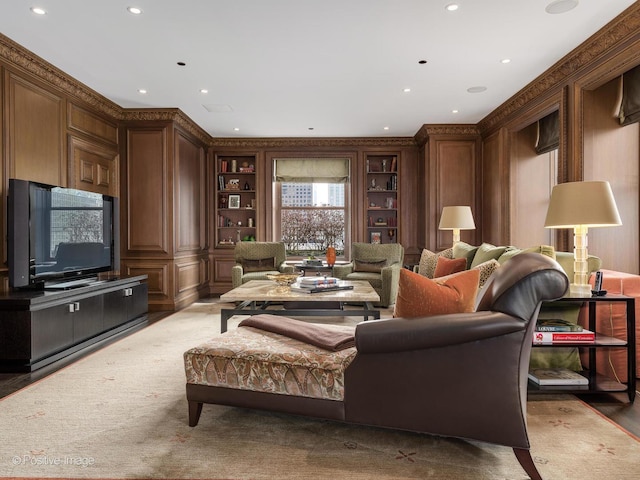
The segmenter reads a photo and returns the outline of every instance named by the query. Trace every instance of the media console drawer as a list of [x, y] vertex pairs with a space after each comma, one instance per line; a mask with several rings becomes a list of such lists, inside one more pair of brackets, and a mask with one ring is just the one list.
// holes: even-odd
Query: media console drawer
[[97, 282], [86, 287], [54, 292], [30, 292], [20, 291], [0, 296], [0, 371], [32, 371], [146, 321], [148, 306], [148, 287], [144, 276]]

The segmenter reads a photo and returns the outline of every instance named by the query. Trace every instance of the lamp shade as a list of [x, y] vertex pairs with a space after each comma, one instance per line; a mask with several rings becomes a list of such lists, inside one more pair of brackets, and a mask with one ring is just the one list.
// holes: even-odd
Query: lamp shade
[[476, 228], [470, 206], [447, 206], [443, 208], [441, 217], [438, 228], [442, 230], [452, 230], [456, 229], [463, 230], [472, 230]]
[[576, 226], [595, 227], [617, 226], [622, 224], [611, 188], [609, 183], [605, 181], [588, 181], [584, 182], [570, 182], [557, 185], [553, 188], [545, 222], [545, 228], [572, 228]]

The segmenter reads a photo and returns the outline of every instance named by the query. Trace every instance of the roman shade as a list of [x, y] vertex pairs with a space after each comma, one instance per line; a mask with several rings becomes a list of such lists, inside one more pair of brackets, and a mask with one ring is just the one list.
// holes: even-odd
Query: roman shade
[[622, 74], [622, 97], [618, 117], [621, 125], [628, 125], [640, 121], [640, 65]]
[[345, 158], [284, 158], [274, 160], [274, 180], [279, 182], [318, 183], [348, 183], [350, 175], [349, 159]]
[[555, 111], [544, 117], [537, 122], [538, 126], [538, 134], [535, 149], [538, 155], [546, 153], [559, 148], [560, 129], [559, 124], [559, 111]]

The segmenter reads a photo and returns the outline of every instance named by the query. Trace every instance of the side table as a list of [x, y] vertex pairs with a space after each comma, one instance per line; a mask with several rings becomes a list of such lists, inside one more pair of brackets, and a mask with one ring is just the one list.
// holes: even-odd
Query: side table
[[[635, 299], [629, 296], [608, 294], [609, 295], [584, 298], [570, 297], [564, 297], [553, 302], [567, 302], [582, 305], [587, 304], [588, 310], [588, 329], [596, 333], [596, 338], [594, 342], [589, 342], [533, 344], [533, 348], [540, 347], [576, 347], [582, 350], [587, 350], [589, 366], [582, 373], [589, 381], [588, 386], [541, 386], [529, 381], [529, 392], [551, 392], [556, 393], [561, 392], [582, 394], [587, 393], [614, 393], [627, 392], [630, 403], [634, 403], [636, 387], [635, 306]], [[626, 304], [626, 340], [604, 335], [596, 331], [596, 305], [601, 302], [622, 302]], [[615, 379], [597, 373], [595, 368], [597, 355], [601, 350], [611, 348], [625, 349], [627, 358], [627, 384], [620, 383]]]

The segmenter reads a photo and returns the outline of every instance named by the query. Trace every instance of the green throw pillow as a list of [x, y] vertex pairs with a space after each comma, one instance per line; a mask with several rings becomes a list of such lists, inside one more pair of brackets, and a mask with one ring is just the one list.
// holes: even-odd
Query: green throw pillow
[[467, 269], [470, 268], [477, 250], [478, 250], [478, 247], [470, 245], [464, 242], [457, 242], [453, 247], [453, 258], [467, 258]]
[[491, 260], [496, 260], [504, 253], [507, 248], [506, 246], [495, 246], [491, 244], [487, 243], [482, 243], [478, 248], [475, 254], [472, 262], [470, 268], [472, 268], [478, 265]]

